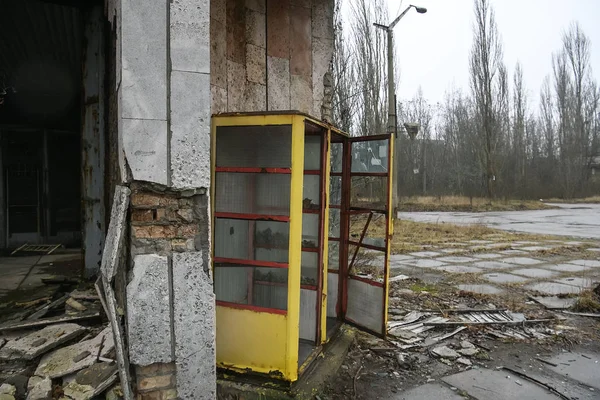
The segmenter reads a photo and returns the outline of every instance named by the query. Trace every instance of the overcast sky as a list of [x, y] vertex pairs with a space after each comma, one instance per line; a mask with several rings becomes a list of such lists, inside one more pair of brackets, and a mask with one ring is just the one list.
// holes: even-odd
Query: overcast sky
[[[468, 61], [472, 40], [473, 0], [404, 0], [401, 9], [412, 3], [428, 8], [427, 14], [418, 14], [412, 9], [395, 28], [396, 55], [401, 72], [397, 95], [401, 99], [410, 99], [421, 85], [425, 96], [433, 103], [443, 100], [444, 93], [453, 87], [469, 90]], [[537, 107], [540, 89], [545, 76], [551, 73], [551, 54], [560, 48], [562, 32], [568, 28], [571, 22], [577, 20], [591, 41], [591, 67], [596, 80], [600, 81], [600, 0], [491, 0], [504, 47], [504, 57], [511, 79], [517, 61], [521, 62], [524, 72], [524, 79], [532, 106]], [[391, 19], [398, 15], [400, 0], [388, 0]]]

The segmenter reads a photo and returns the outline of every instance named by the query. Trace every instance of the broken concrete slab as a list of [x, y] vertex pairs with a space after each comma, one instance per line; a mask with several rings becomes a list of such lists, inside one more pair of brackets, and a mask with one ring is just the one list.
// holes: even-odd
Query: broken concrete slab
[[476, 348], [474, 344], [468, 341], [464, 340], [460, 342], [460, 344], [462, 349], [472, 349]]
[[409, 276], [400, 274], [400, 275], [395, 276], [390, 278], [389, 281], [390, 282], [394, 282], [406, 280], [411, 278]]
[[52, 383], [51, 379], [47, 378], [41, 378], [35, 376], [29, 379], [28, 389], [27, 400], [47, 400], [52, 398]]
[[548, 390], [526, 380], [520, 379], [518, 384], [516, 379], [503, 372], [490, 370], [489, 369], [473, 369], [453, 375], [442, 378], [444, 382], [465, 392], [472, 397], [481, 400], [496, 400], [517, 399], [540, 400], [559, 399], [553, 394]]
[[427, 399], [444, 400], [464, 400], [465, 398], [455, 391], [444, 385], [433, 383], [429, 383], [412, 389], [408, 391], [397, 394], [389, 398], [392, 400], [423, 400]]
[[[167, 257], [151, 254], [134, 256], [132, 278], [127, 287], [127, 310], [129, 353], [131, 362], [138, 365], [144, 366], [156, 363], [168, 363], [172, 361], [171, 312], [169, 282], [169, 267]], [[151, 314], [154, 318], [146, 318]]]
[[93, 339], [77, 343], [70, 346], [59, 349], [43, 357], [34, 374], [43, 377], [48, 377], [52, 379], [58, 378], [73, 373], [90, 366], [95, 363], [99, 355], [105, 358], [114, 348], [114, 342], [111, 328], [107, 327]]
[[440, 346], [433, 349], [432, 352], [439, 357], [453, 360], [459, 358], [460, 356], [457, 352], [450, 348], [446, 346]]
[[472, 356], [478, 353], [479, 351], [478, 349], [473, 347], [474, 348], [464, 348], [457, 350], [458, 353], [464, 356]]
[[600, 261], [598, 260], [572, 260], [574, 261], [570, 261], [566, 262], [569, 264], [573, 264], [582, 266], [590, 268], [600, 268]]
[[552, 248], [552, 246], [528, 246], [519, 248], [528, 252], [534, 252], [547, 250]]
[[462, 357], [461, 357], [456, 360], [457, 362], [458, 363], [467, 366], [471, 366], [472, 364], [470, 360], [466, 358]]
[[444, 266], [437, 268], [440, 270], [451, 273], [478, 273], [483, 272], [483, 270], [479, 268], [471, 266], [455, 265], [447, 265], [449, 266]]
[[414, 257], [408, 255], [400, 254], [391, 254], [389, 258], [390, 263], [394, 262], [410, 260], [414, 259]]
[[511, 249], [509, 250], [504, 250], [499, 252], [500, 254], [505, 255], [523, 255], [528, 253], [525, 251], [515, 249]]
[[439, 249], [439, 251], [445, 254], [456, 254], [463, 253], [467, 250], [460, 248], [450, 248], [446, 249]]
[[466, 263], [471, 262], [477, 260], [471, 257], [461, 256], [447, 256], [445, 257], [437, 258], [438, 262], [439, 261], [450, 263]]
[[0, 360], [18, 359], [31, 360], [84, 333], [86, 329], [76, 324], [61, 324], [48, 326], [38, 331], [16, 340], [9, 341], [0, 351]]
[[116, 274], [116, 266], [122, 253], [123, 245], [125, 237], [127, 215], [129, 208], [129, 202], [131, 193], [130, 189], [124, 186], [116, 185], [111, 211], [110, 221], [106, 237], [101, 264], [101, 272], [105, 279], [110, 283]]
[[0, 386], [0, 394], [15, 396], [17, 392], [16, 387], [10, 384], [4, 383], [1, 385]]
[[539, 296], [530, 297], [532, 300], [542, 305], [546, 308], [550, 310], [555, 310], [568, 309], [572, 307], [577, 302], [577, 298], [560, 298], [556, 296], [549, 296], [545, 297]]
[[88, 400], [102, 393], [116, 382], [118, 369], [115, 364], [103, 363], [98, 363], [78, 372], [74, 380], [67, 384], [63, 389], [65, 396], [77, 400]]
[[534, 265], [543, 263], [543, 261], [537, 259], [525, 257], [511, 257], [509, 258], [505, 258], [500, 260], [500, 261], [508, 264], [527, 265]]
[[546, 365], [544, 366], [562, 375], [575, 380], [595, 389], [600, 390], [600, 354], [565, 352], [552, 357], [549, 361], [557, 365], [555, 367]]
[[485, 294], [490, 295], [499, 294], [503, 292], [502, 290], [496, 287], [490, 285], [482, 284], [473, 284], [471, 285], [465, 284], [463, 285], [458, 285], [458, 289], [462, 291], [480, 294]]
[[584, 266], [572, 264], [554, 264], [552, 265], [546, 265], [541, 267], [557, 271], [566, 272], [579, 272], [588, 270], [590, 269]]
[[538, 282], [540, 283], [530, 284], [523, 287], [526, 289], [550, 295], [573, 294], [578, 294], [583, 290], [577, 287], [560, 283], [550, 282]]
[[525, 276], [532, 278], [550, 278], [554, 276], [559, 275], [557, 272], [539, 268], [527, 268], [525, 269], [514, 270], [510, 272], [513, 274]]
[[491, 273], [483, 275], [483, 278], [491, 282], [503, 284], [506, 283], [522, 283], [528, 281], [528, 279], [523, 277], [506, 273]]

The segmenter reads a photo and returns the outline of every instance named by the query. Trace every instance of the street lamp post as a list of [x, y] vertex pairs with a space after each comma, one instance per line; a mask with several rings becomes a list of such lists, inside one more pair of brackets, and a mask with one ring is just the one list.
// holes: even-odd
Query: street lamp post
[[[387, 34], [387, 57], [388, 79], [388, 110], [387, 133], [394, 134], [396, 140], [397, 138], [396, 123], [396, 112], [394, 88], [395, 89], [393, 59], [393, 29], [398, 23], [407, 13], [411, 8], [415, 8], [418, 13], [423, 14], [427, 12], [427, 8], [410, 5], [387, 26], [382, 24], [374, 23], [375, 27], [385, 30]], [[398, 179], [394, 177], [393, 186], [394, 218], [395, 220], [397, 213], [395, 212], [398, 206], [399, 199], [398, 186]], [[399, 146], [395, 146], [395, 170], [398, 171], [399, 161]]]

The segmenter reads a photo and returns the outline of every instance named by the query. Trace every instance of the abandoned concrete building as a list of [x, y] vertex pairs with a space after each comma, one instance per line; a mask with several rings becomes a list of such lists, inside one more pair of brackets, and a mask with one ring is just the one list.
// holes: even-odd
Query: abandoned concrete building
[[[29, 244], [58, 244], [81, 251], [80, 274], [88, 280], [100, 276], [115, 340], [125, 398], [156, 399], [208, 399], [217, 397], [217, 367], [270, 375], [293, 383], [329, 337], [338, 320], [343, 317], [376, 333], [384, 333], [387, 274], [383, 272], [375, 283], [361, 277], [341, 285], [340, 271], [362, 246], [381, 253], [382, 272], [387, 268], [389, 225], [389, 187], [392, 144], [388, 135], [355, 142], [330, 125], [333, 36], [333, 0], [0, 0], [0, 138], [1, 142], [0, 209], [0, 245], [8, 251]], [[332, 233], [330, 222], [343, 215], [373, 216], [373, 209], [388, 217], [382, 241], [367, 241], [369, 221], [359, 236], [347, 241], [351, 222], [341, 223], [342, 232]], [[354, 191], [341, 182], [370, 177], [379, 183], [368, 187], [380, 194], [379, 203], [369, 208], [355, 202]], [[353, 158], [352, 145], [378, 155], [375, 163]], [[308, 281], [300, 278], [300, 260], [313, 266]], [[371, 313], [363, 308], [371, 296], [379, 312]], [[340, 302], [338, 289], [356, 293]], [[250, 186], [261, 193], [245, 198]], [[278, 248], [277, 234], [286, 241]], [[230, 248], [245, 246], [241, 254]], [[307, 189], [313, 177], [314, 192]]]

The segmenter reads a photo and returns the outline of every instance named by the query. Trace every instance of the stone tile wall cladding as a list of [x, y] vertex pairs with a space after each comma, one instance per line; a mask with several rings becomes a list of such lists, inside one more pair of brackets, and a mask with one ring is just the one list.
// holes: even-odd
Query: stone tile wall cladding
[[215, 343], [215, 302], [210, 269], [210, 121], [211, 117], [210, 62], [210, 0], [105, 0], [106, 17], [110, 25], [108, 80], [109, 185], [127, 185], [132, 191], [129, 213], [128, 268], [123, 308], [125, 312], [127, 348], [134, 375], [138, 399], [212, 399], [216, 398]]
[[331, 92], [330, 71], [333, 49], [333, 0], [211, 0], [210, 26], [211, 56], [211, 96], [213, 113], [230, 112], [289, 110], [298, 110], [320, 119], [329, 121], [331, 113]]

